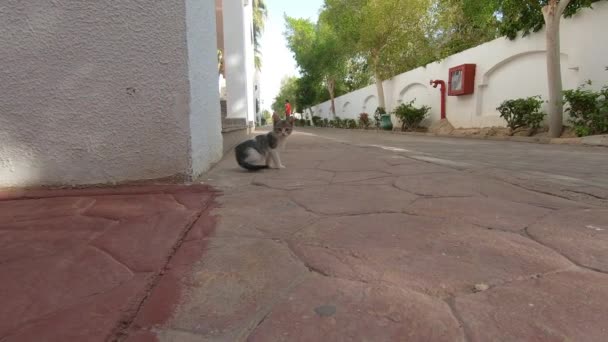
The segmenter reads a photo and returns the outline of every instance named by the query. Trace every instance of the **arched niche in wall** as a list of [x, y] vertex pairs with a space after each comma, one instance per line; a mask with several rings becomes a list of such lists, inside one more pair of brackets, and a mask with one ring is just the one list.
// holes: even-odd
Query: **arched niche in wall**
[[[431, 107], [431, 113], [421, 124], [424, 126], [429, 126], [433, 119], [433, 115], [439, 116], [439, 110], [437, 109], [433, 110], [431, 94], [429, 87], [431, 85], [416, 81], [408, 84], [399, 92], [397, 99], [396, 107], [404, 103], [407, 103], [415, 99], [414, 106], [420, 107], [424, 105]], [[401, 124], [396, 122], [395, 124]], [[436, 94], [439, 96], [439, 93]]]
[[349, 115], [350, 113], [350, 111], [351, 103], [348, 101], [342, 105], [341, 114], [342, 114], [341, 116], [345, 117]]
[[[541, 95], [545, 101], [547, 97], [546, 50], [531, 50], [512, 55], [497, 63], [484, 72], [478, 80], [475, 112], [476, 116], [491, 115], [498, 115], [495, 109], [503, 100]], [[561, 60], [563, 85], [565, 89], [575, 87], [576, 73], [578, 69], [569, 65], [569, 56], [562, 52]]]
[[418, 106], [425, 105], [430, 105], [430, 95], [428, 85], [420, 82], [412, 82], [404, 87], [400, 92], [397, 101], [397, 105], [408, 102], [415, 99]]
[[378, 106], [378, 101], [376, 96], [374, 95], [370, 95], [365, 98], [363, 103], [362, 112], [370, 114], [373, 114]]

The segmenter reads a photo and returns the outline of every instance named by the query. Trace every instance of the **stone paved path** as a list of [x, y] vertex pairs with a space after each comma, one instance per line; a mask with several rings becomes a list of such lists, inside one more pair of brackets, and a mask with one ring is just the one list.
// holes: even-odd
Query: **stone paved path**
[[[154, 308], [155, 319], [162, 319], [163, 314], [170, 314], [178, 302], [180, 288], [175, 280], [189, 274], [192, 264], [200, 259], [206, 242], [202, 239], [213, 227], [214, 219], [209, 216], [215, 194], [206, 186], [144, 186], [107, 189], [24, 191], [20, 192], [0, 192], [0, 341], [5, 342], [89, 342], [121, 339], [136, 315], [141, 317], [148, 311], [140, 310], [141, 303], [147, 298], [146, 309]], [[183, 253], [196, 247], [196, 253]]]
[[[528, 190], [501, 179], [496, 165], [486, 174], [457, 161], [447, 162], [448, 151], [439, 158], [430, 153], [416, 156], [407, 151], [407, 141], [395, 147], [370, 143], [368, 137], [352, 135], [348, 139], [325, 132], [305, 131], [293, 135], [282, 158], [288, 169], [250, 173], [239, 170], [230, 154], [202, 180], [222, 193], [219, 197], [205, 185], [138, 187], [104, 190], [81, 190], [46, 192], [0, 193], [0, 341], [127, 341], [131, 342], [254, 341], [608, 341], [608, 289], [608, 209], [600, 195], [606, 190], [596, 186], [584, 192], [600, 191], [579, 201]], [[601, 185], [607, 180], [596, 172], [590, 182]], [[579, 167], [571, 176], [586, 174]]]
[[411, 341], [608, 341], [608, 212], [606, 208], [531, 191], [454, 166], [414, 159], [394, 149], [374, 148], [346, 144], [301, 132], [291, 138], [282, 158], [288, 169], [249, 173], [237, 169], [232, 155], [225, 158], [204, 180], [223, 191], [217, 211], [218, 227], [207, 240], [206, 251], [185, 281], [187, 288], [178, 308], [163, 322], [137, 324], [128, 341]]

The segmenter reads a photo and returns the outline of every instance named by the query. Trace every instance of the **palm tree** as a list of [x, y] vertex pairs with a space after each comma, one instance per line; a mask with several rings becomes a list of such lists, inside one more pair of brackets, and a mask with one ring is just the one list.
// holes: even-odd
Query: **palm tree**
[[253, 21], [254, 39], [255, 59], [255, 63], [256, 69], [261, 70], [262, 65], [261, 50], [261, 39], [264, 29], [265, 23], [267, 16], [267, 8], [264, 0], [253, 0]]

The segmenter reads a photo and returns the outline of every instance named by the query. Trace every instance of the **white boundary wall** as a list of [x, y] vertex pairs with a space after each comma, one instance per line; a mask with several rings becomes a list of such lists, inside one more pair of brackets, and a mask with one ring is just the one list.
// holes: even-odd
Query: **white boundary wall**
[[[503, 100], [539, 95], [547, 100], [547, 87], [545, 35], [544, 30], [513, 41], [504, 38], [500, 38], [428, 65], [396, 76], [384, 82], [387, 110], [391, 111], [401, 103], [416, 99], [416, 106], [427, 105], [432, 107], [429, 119], [424, 123], [427, 125], [440, 119], [440, 91], [429, 85], [431, 79], [440, 79], [448, 82], [448, 68], [467, 63], [476, 64], [475, 92], [471, 95], [447, 97], [447, 118], [456, 127], [468, 128], [475, 127], [506, 126], [496, 109]], [[608, 2], [595, 3], [593, 10], [585, 9], [572, 18], [562, 20], [561, 33], [562, 64], [564, 89], [573, 89], [589, 80], [593, 83], [591, 88], [598, 89], [608, 84], [608, 71], [604, 71], [608, 64]], [[336, 98], [336, 115], [342, 118], [356, 118], [364, 111], [372, 116], [378, 104], [376, 86], [372, 85]], [[311, 107], [313, 114], [330, 119], [330, 101]]]

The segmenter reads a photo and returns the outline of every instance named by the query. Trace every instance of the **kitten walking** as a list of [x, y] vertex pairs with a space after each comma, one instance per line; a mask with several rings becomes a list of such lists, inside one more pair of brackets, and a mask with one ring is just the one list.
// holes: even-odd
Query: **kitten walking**
[[235, 152], [237, 163], [242, 167], [251, 171], [257, 171], [263, 169], [270, 168], [272, 163], [275, 169], [285, 168], [281, 162], [278, 149], [279, 146], [284, 146], [287, 138], [290, 136], [293, 130], [293, 117], [286, 120], [281, 120], [276, 113], [273, 117], [274, 126], [273, 131], [263, 135], [256, 136], [254, 139], [248, 140], [236, 146]]

